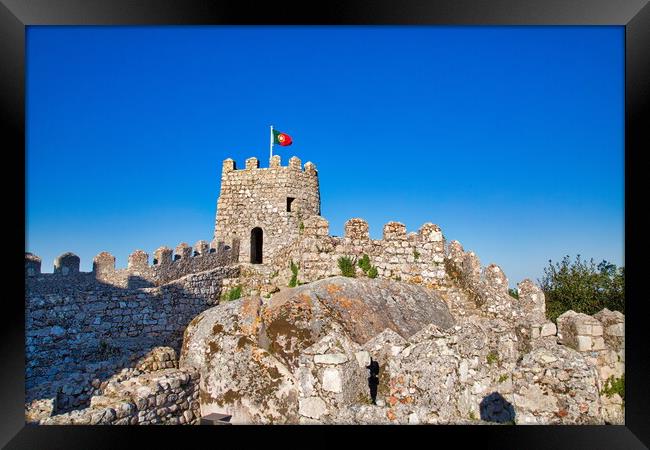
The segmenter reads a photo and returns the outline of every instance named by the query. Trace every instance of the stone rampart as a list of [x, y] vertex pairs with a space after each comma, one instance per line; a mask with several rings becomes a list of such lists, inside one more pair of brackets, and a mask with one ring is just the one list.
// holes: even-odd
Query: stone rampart
[[129, 255], [126, 269], [115, 269], [116, 258], [108, 252], [102, 252], [93, 258], [93, 272], [81, 272], [79, 268], [80, 260], [78, 256], [70, 252], [65, 253], [56, 259], [53, 273], [41, 273], [41, 258], [30, 253], [25, 253], [25, 265], [26, 279], [34, 286], [39, 282], [46, 288], [56, 285], [89, 284], [94, 278], [102, 283], [124, 288], [135, 288], [159, 286], [187, 275], [230, 265], [237, 262], [237, 256], [230, 246], [211, 246], [205, 241], [198, 241], [193, 248], [184, 243], [179, 244], [174, 251], [166, 247], [159, 247], [154, 253], [153, 263], [149, 265], [149, 255], [142, 250], [137, 250]]
[[388, 222], [383, 229], [383, 238], [378, 240], [370, 239], [367, 221], [357, 218], [351, 219], [345, 223], [345, 237], [330, 236], [328, 221], [320, 216], [312, 216], [304, 221], [304, 227], [299, 237], [279, 253], [272, 263], [278, 272], [280, 283], [290, 280], [292, 274], [290, 266], [292, 260], [299, 268], [298, 280], [303, 283], [342, 274], [337, 261], [342, 257], [348, 257], [354, 261], [358, 276], [364, 276], [363, 270], [358, 266], [358, 262], [364, 255], [368, 255], [371, 265], [376, 268], [378, 277], [404, 281], [429, 287], [443, 288], [447, 283], [444, 261], [445, 251], [444, 236], [438, 226], [430, 223], [425, 224], [416, 232], [407, 233], [405, 226], [398, 222]]
[[158, 286], [141, 288], [125, 288], [97, 279], [93, 273], [49, 274], [26, 278], [26, 390], [28, 399], [57, 397], [59, 408], [64, 410], [85, 405], [90, 395], [90, 380], [109, 376], [155, 346], [164, 345], [179, 348], [185, 326], [198, 314], [219, 301], [224, 284], [239, 277], [239, 266], [231, 265], [188, 275], [169, 283]]

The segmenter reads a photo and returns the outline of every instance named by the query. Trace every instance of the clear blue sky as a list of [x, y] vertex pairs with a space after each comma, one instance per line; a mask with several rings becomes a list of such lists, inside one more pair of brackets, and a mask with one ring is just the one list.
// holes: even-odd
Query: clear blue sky
[[624, 28], [615, 27], [27, 27], [27, 99], [26, 250], [43, 257], [43, 272], [51, 272], [55, 256], [70, 250], [81, 256], [81, 270], [90, 270], [93, 256], [104, 250], [116, 255], [118, 267], [125, 267], [128, 254], [139, 247], [151, 254], [158, 246], [212, 239], [222, 160], [231, 156], [241, 167], [247, 157], [256, 156], [268, 166], [269, 124], [293, 136], [293, 146], [279, 149], [284, 165], [293, 154], [316, 164], [321, 179], [322, 215], [329, 220], [331, 233], [341, 236], [345, 220], [359, 216], [369, 221], [371, 237], [381, 238], [383, 224], [396, 219], [415, 232], [425, 221], [439, 224], [448, 240], [456, 239], [478, 254], [484, 266], [494, 261], [504, 269], [512, 286], [526, 277], [540, 278], [549, 259], [558, 260], [567, 254], [624, 263]]

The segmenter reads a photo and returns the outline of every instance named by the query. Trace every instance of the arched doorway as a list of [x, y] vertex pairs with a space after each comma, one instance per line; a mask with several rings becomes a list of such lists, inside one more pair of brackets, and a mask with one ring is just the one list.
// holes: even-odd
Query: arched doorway
[[253, 264], [261, 264], [263, 261], [263, 232], [261, 228], [257, 227], [251, 230], [250, 251], [250, 262]]

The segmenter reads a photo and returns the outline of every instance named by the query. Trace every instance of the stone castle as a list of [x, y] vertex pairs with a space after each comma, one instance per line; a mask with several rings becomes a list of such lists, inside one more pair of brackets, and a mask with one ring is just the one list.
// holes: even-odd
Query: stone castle
[[[26, 297], [26, 384], [28, 421], [42, 423], [172, 424], [199, 423], [201, 416], [213, 411], [232, 413], [235, 422], [256, 423], [381, 423], [386, 420], [399, 422], [462, 423], [455, 415], [479, 410], [480, 398], [499, 385], [489, 377], [502, 378], [481, 367], [482, 350], [472, 351], [470, 366], [453, 367], [464, 383], [475, 383], [455, 410], [434, 416], [390, 405], [380, 419], [362, 411], [354, 417], [342, 412], [363, 395], [366, 374], [360, 362], [372, 357], [403, 375], [401, 363], [382, 349], [408, 338], [431, 322], [442, 328], [467, 323], [485, 333], [501, 335], [506, 330], [509, 352], [494, 369], [516, 371], [519, 356], [533, 352], [584, 352], [591, 365], [581, 362], [583, 372], [594, 372], [589, 396], [572, 411], [568, 404], [556, 423], [621, 423], [620, 406], [597, 392], [610, 376], [623, 374], [623, 316], [606, 310], [593, 317], [572, 313], [558, 319], [559, 332], [554, 323], [546, 321], [543, 292], [528, 279], [519, 284], [519, 300], [508, 295], [508, 278], [495, 263], [483, 268], [476, 254], [464, 250], [458, 241], [447, 242], [439, 226], [428, 222], [412, 233], [399, 221], [385, 224], [382, 239], [370, 239], [367, 221], [355, 217], [346, 222], [344, 237], [330, 236], [328, 221], [321, 216], [319, 183], [316, 165], [293, 156], [284, 167], [278, 155], [271, 157], [268, 168], [261, 168], [257, 158], [249, 158], [241, 170], [231, 158], [223, 162], [213, 240], [156, 249], [150, 265], [148, 253], [138, 249], [129, 255], [126, 269], [116, 269], [114, 256], [103, 251], [94, 258], [92, 272], [81, 272], [79, 256], [68, 252], [55, 259], [53, 274], [41, 273], [41, 259], [28, 252], [25, 257]], [[215, 357], [232, 359], [242, 349], [261, 354], [263, 374], [250, 378], [253, 385], [272, 375], [255, 400], [241, 393], [252, 388], [211, 379], [220, 367], [231, 367], [234, 361], [222, 360], [214, 367]], [[346, 280], [342, 287], [352, 289], [352, 297], [336, 298], [341, 286], [334, 283], [291, 317], [285, 316], [295, 300], [287, 287], [294, 278], [298, 293], [341, 275], [339, 258], [351, 258], [362, 289]], [[367, 309], [367, 292], [379, 283], [388, 290], [380, 291], [395, 301], [407, 294], [439, 306], [431, 310], [414, 308], [410, 318], [392, 312], [393, 302]], [[527, 423], [555, 423], [551, 413], [541, 413], [511, 381], [510, 387], [501, 386], [500, 392], [521, 408]], [[351, 392], [324, 388], [346, 372]], [[302, 312], [318, 305], [332, 312], [315, 322], [313, 313], [304, 318]], [[227, 323], [234, 328], [226, 335], [238, 337], [229, 353], [221, 331]], [[322, 354], [305, 363], [302, 354], [320, 342]], [[357, 333], [350, 331], [379, 310], [386, 312]], [[324, 381], [315, 360], [329, 361], [329, 381]], [[336, 340], [339, 351], [353, 356], [330, 358], [326, 354]], [[340, 373], [335, 361], [355, 361], [360, 364]], [[206, 314], [216, 321], [204, 336], [197, 323], [207, 323]], [[362, 257], [368, 259], [376, 276], [356, 264]], [[218, 314], [237, 308], [237, 323]], [[326, 305], [325, 297], [332, 295], [343, 311]], [[435, 345], [429, 333], [413, 344]], [[240, 372], [221, 374], [227, 379], [248, 379]], [[234, 292], [240, 292], [246, 299], [227, 302]], [[446, 344], [456, 348], [458, 336], [451, 336]], [[319, 380], [304, 388], [305, 376]], [[252, 401], [268, 405], [262, 409], [249, 406]], [[325, 389], [319, 398], [312, 392]]]

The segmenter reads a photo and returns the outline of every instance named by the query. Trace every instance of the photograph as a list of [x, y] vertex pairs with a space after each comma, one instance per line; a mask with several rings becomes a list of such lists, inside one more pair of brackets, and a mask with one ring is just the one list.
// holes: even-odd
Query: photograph
[[68, 425], [625, 425], [625, 41], [625, 26], [423, 26], [35, 25], [25, 29], [25, 423], [38, 426]]

